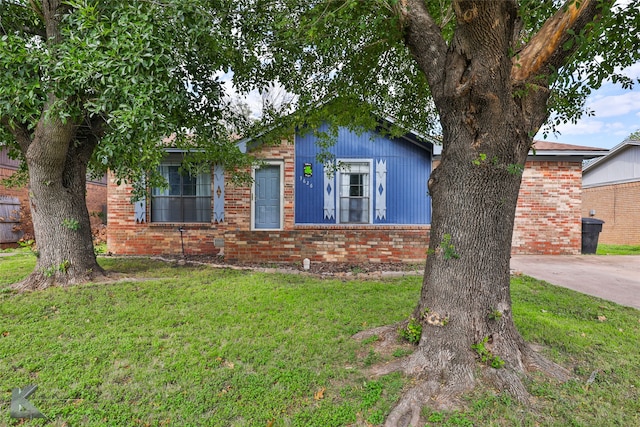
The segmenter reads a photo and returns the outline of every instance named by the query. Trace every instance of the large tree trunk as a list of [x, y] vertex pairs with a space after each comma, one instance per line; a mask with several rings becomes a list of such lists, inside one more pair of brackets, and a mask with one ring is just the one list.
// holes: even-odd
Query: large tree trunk
[[[407, 0], [405, 41], [428, 79], [443, 128], [443, 148], [441, 164], [434, 170], [428, 186], [434, 203], [429, 249], [420, 301], [411, 317], [422, 325], [422, 335], [416, 352], [404, 361], [379, 369], [379, 375], [398, 369], [417, 378], [414, 387], [404, 394], [387, 419], [386, 426], [420, 425], [421, 408], [426, 405], [444, 408], [457, 407], [459, 397], [479, 383], [509, 392], [524, 403], [529, 397], [522, 380], [530, 370], [540, 370], [552, 377], [565, 380], [569, 373], [532, 350], [517, 331], [512, 318], [510, 291], [510, 257], [512, 234], [521, 176], [532, 141], [532, 136], [546, 119], [548, 98], [547, 79], [541, 78], [539, 64], [553, 58], [555, 67], [562, 56], [545, 51], [547, 36], [533, 37], [521, 58], [537, 57], [537, 72], [528, 65], [514, 64], [511, 52], [517, 44], [517, 7], [514, 1], [485, 1], [459, 0], [452, 2], [458, 23], [451, 45], [446, 46], [421, 0]], [[555, 25], [570, 15], [564, 11], [588, 12], [592, 18], [597, 12], [591, 2], [583, 2], [580, 10], [573, 7], [559, 11], [544, 28], [566, 28], [572, 24]]]
[[[429, 249], [420, 301], [412, 317], [422, 325], [422, 335], [417, 350], [400, 368], [406, 373], [421, 378], [415, 387], [405, 394], [387, 420], [387, 426], [419, 425], [421, 407], [428, 404], [440, 408], [456, 407], [462, 394], [472, 389], [479, 381], [488, 386], [507, 391], [524, 403], [529, 397], [521, 379], [532, 369], [541, 370], [557, 378], [566, 378], [566, 372], [532, 351], [516, 329], [512, 318], [510, 292], [510, 254], [513, 225], [522, 171], [531, 141], [520, 129], [518, 107], [509, 96], [499, 109], [483, 108], [478, 121], [471, 125], [454, 101], [442, 111], [445, 145], [441, 163], [433, 173], [429, 186], [433, 201], [433, 215]], [[472, 100], [467, 106], [471, 108], [477, 100]]]
[[[29, 172], [29, 190], [31, 213], [36, 241], [38, 258], [34, 272], [23, 281], [13, 286], [19, 290], [30, 290], [41, 289], [54, 285], [64, 286], [86, 281], [105, 272], [97, 263], [93, 247], [89, 216], [86, 204], [86, 175], [88, 163], [102, 133], [103, 120], [99, 117], [87, 118], [76, 112], [77, 117], [60, 117], [58, 110], [68, 108], [73, 111], [72, 105], [77, 101], [73, 96], [63, 99], [50, 92], [44, 106], [41, 116], [33, 132], [24, 124], [6, 122], [25, 157]], [[42, 1], [41, 11], [45, 26], [48, 45], [54, 46], [61, 40], [60, 21], [70, 7], [61, 0]]]
[[29, 171], [29, 191], [31, 212], [37, 247], [37, 264], [32, 274], [13, 287], [19, 290], [30, 290], [41, 289], [54, 285], [64, 286], [84, 282], [104, 273], [103, 269], [98, 265], [93, 248], [90, 220], [86, 204], [86, 180], [87, 164], [98, 140], [88, 127], [79, 127], [70, 121], [63, 123], [59, 120], [43, 118], [36, 129], [33, 139], [24, 143], [25, 155]]

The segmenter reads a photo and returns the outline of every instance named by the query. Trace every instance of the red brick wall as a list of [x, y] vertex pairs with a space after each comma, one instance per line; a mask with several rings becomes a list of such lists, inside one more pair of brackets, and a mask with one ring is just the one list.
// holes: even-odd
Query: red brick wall
[[594, 217], [605, 221], [598, 240], [599, 243], [625, 245], [640, 245], [640, 181], [620, 184], [595, 187], [583, 189], [582, 217], [589, 217], [589, 210], [596, 210]]
[[581, 249], [581, 163], [577, 162], [527, 162], [524, 173], [517, 206], [512, 244], [512, 254], [579, 254]]
[[[215, 239], [224, 237], [221, 229], [217, 224], [153, 223], [146, 222], [140, 223], [134, 222], [134, 206], [131, 202], [132, 186], [125, 184], [117, 185], [114, 177], [109, 173], [108, 182], [107, 246], [109, 252], [126, 255], [151, 255], [170, 254], [177, 255], [182, 254], [182, 246], [184, 242], [184, 254], [189, 255], [217, 255], [222, 247], [217, 246]], [[149, 217], [149, 207], [147, 203], [147, 220]], [[178, 231], [182, 228], [183, 232]]]
[[273, 231], [228, 231], [225, 237], [225, 258], [232, 261], [259, 262], [300, 262], [306, 257], [312, 261], [352, 263], [369, 262], [375, 263], [388, 262], [404, 262], [408, 263], [425, 262], [430, 226], [296, 226], [293, 230]]
[[[181, 225], [185, 228], [184, 237], [186, 254], [219, 254], [220, 249], [213, 239], [224, 239], [224, 257], [229, 260], [243, 262], [298, 262], [305, 258], [315, 261], [338, 262], [423, 262], [426, 255], [430, 226], [333, 226], [294, 225], [294, 146], [288, 142], [281, 145], [262, 148], [258, 156], [267, 160], [284, 160], [284, 228], [278, 231], [251, 231], [251, 189], [247, 187], [234, 187], [227, 181], [225, 192], [225, 222], [220, 224], [135, 224], [134, 209], [130, 202], [131, 188], [127, 186], [116, 186], [111, 178], [109, 182], [108, 246], [110, 251], [119, 254], [181, 254], [180, 234], [177, 230]], [[575, 254], [580, 252], [581, 238], [580, 206], [581, 164], [565, 162], [529, 162], [523, 176], [523, 182], [518, 203], [513, 242], [513, 253], [546, 254]]]

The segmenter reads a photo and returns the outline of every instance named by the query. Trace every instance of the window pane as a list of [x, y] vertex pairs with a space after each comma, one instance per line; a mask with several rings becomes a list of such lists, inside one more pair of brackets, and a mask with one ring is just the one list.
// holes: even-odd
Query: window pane
[[169, 186], [167, 190], [152, 188], [151, 213], [151, 222], [211, 222], [211, 174], [206, 172], [195, 177], [180, 174], [178, 165], [165, 164], [159, 167], [160, 174], [167, 179]]
[[350, 181], [349, 196], [356, 196], [363, 197], [363, 174], [350, 174]]
[[183, 218], [183, 222], [196, 222], [197, 217], [196, 212], [196, 204], [195, 197], [183, 197], [182, 199], [183, 207], [182, 205]]
[[168, 178], [169, 190], [169, 195], [173, 196], [175, 195], [179, 196], [181, 193], [181, 182], [182, 178], [179, 172], [179, 166], [168, 166], [169, 174]]
[[183, 188], [182, 194], [185, 196], [195, 196], [196, 194], [196, 178], [191, 176], [187, 174], [182, 176]]
[[369, 163], [353, 162], [355, 163], [344, 163], [345, 171], [340, 174], [340, 222], [345, 223], [369, 223], [370, 219], [369, 212], [370, 188], [370, 167]]

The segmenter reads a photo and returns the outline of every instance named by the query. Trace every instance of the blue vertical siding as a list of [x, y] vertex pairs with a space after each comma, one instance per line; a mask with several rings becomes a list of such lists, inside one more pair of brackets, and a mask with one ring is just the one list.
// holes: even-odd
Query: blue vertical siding
[[[386, 217], [380, 219], [376, 218], [375, 194], [371, 195], [373, 199], [374, 224], [429, 224], [431, 220], [431, 201], [426, 187], [430, 175], [432, 158], [431, 147], [424, 148], [411, 142], [411, 137], [392, 139], [373, 132], [367, 132], [359, 135], [341, 127], [337, 142], [329, 151], [338, 159], [362, 159], [373, 160], [371, 173], [374, 177], [373, 191], [377, 191], [379, 185], [376, 175], [376, 163], [380, 160], [385, 160], [387, 168], [386, 185]], [[295, 147], [296, 161], [295, 210], [295, 222], [301, 224], [333, 224], [337, 222], [336, 217], [329, 219], [324, 216], [324, 166], [316, 161], [316, 156], [320, 150], [316, 144], [316, 138], [311, 132], [304, 135], [296, 134]], [[313, 168], [313, 176], [304, 178], [303, 167], [304, 163], [310, 163]], [[334, 176], [331, 193], [335, 198], [336, 188], [336, 181]], [[337, 216], [338, 201], [335, 202]]]

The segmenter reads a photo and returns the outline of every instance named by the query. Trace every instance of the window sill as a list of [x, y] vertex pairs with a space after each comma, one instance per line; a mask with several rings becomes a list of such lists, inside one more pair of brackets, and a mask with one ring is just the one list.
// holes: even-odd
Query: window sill
[[183, 222], [185, 223], [177, 222], [148, 222], [149, 226], [154, 227], [172, 228], [177, 227], [187, 227], [191, 228], [204, 227], [210, 227], [218, 225], [212, 222]]
[[431, 224], [359, 224], [347, 223], [345, 224], [295, 224], [294, 229], [304, 230], [305, 229], [372, 229], [379, 230], [383, 229], [392, 230], [431, 230]]

